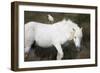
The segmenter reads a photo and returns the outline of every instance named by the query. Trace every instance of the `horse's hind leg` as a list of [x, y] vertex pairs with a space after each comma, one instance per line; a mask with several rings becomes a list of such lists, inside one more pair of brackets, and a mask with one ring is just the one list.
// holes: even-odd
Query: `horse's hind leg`
[[28, 57], [31, 50], [31, 47], [32, 43], [31, 42], [27, 44], [26, 45], [24, 50], [25, 54], [25, 58], [27, 58]]
[[24, 31], [25, 35], [24, 40], [25, 40], [24, 49], [25, 47], [24, 52], [27, 54], [29, 54], [30, 48], [31, 50], [31, 45], [32, 45], [34, 41], [35, 33], [34, 34], [35, 30], [34, 29], [35, 27], [33, 23], [28, 23], [26, 24], [25, 25], [25, 33]]
[[34, 38], [26, 38], [25, 41], [25, 47], [24, 51], [26, 55], [28, 55], [32, 45], [34, 41]]
[[54, 44], [54, 45], [56, 48], [58, 53], [57, 54], [57, 60], [61, 60], [63, 57], [63, 51], [60, 44]]

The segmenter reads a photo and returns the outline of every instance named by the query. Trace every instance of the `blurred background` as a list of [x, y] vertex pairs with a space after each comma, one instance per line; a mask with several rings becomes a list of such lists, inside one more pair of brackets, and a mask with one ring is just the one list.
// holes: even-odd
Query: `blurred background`
[[[64, 52], [64, 56], [63, 59], [85, 59], [90, 58], [90, 14], [81, 14], [77, 13], [79, 14], [75, 13], [64, 13], [48, 12], [42, 12], [24, 11], [24, 23], [26, 24], [28, 22], [33, 21], [43, 23], [45, 23], [49, 25], [53, 25], [52, 24], [62, 20], [65, 18], [66, 20], [70, 19], [74, 22], [78, 24], [78, 26], [83, 28], [83, 36], [81, 44], [81, 50], [79, 51], [77, 51], [75, 46], [72, 40], [70, 43], [69, 41], [68, 45], [63, 44], [62, 47]], [[24, 60], [27, 61], [36, 61], [51, 60], [56, 60], [57, 51], [55, 47], [54, 46], [47, 48], [43, 48], [37, 45], [33, 42], [32, 48], [30, 52], [27, 57], [25, 55]], [[54, 19], [54, 21], [50, 21], [48, 18], [48, 15], [51, 15]]]

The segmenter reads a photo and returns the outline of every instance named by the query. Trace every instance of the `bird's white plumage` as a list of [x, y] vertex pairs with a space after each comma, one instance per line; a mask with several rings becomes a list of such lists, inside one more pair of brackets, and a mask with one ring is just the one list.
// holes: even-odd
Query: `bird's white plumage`
[[54, 19], [49, 13], [48, 15], [48, 20], [52, 22], [54, 21]]

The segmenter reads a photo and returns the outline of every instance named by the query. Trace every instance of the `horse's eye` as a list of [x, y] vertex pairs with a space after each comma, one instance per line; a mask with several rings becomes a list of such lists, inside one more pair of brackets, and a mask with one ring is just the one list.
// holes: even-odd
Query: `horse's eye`
[[74, 38], [76, 39], [76, 35]]

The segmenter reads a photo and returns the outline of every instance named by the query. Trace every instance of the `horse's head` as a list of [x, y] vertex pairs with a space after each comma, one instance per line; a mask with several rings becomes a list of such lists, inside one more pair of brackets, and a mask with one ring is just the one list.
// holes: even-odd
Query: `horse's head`
[[[81, 28], [75, 23], [69, 19], [68, 20], [64, 19], [63, 19], [61, 23], [60, 23], [62, 27], [64, 32], [66, 32], [66, 29], [68, 32], [69, 30], [71, 35], [68, 39], [69, 40], [73, 40], [75, 44], [75, 46], [76, 46], [78, 50], [80, 50], [81, 44], [81, 40], [83, 35], [82, 34], [82, 28]], [[71, 29], [72, 30], [70, 30], [70, 29]], [[68, 34], [67, 33], [67, 35], [68, 35]]]
[[78, 50], [80, 50], [81, 45], [82, 33], [82, 28], [80, 28], [75, 30], [73, 29], [75, 31], [73, 39], [76, 47], [77, 47]]

